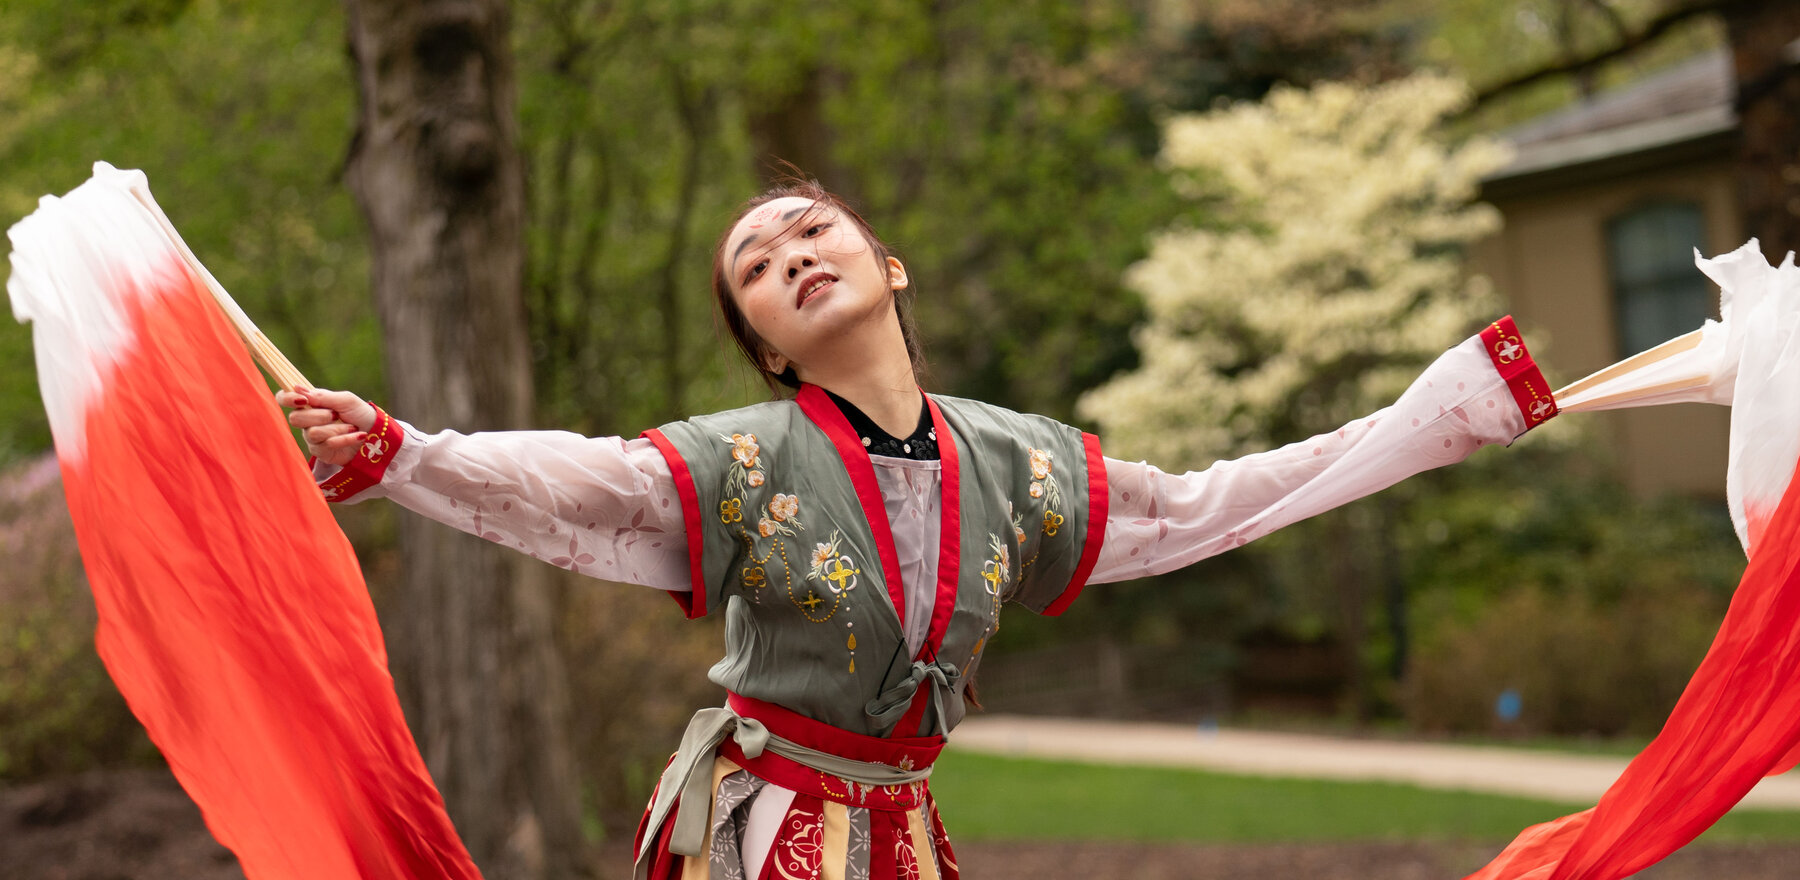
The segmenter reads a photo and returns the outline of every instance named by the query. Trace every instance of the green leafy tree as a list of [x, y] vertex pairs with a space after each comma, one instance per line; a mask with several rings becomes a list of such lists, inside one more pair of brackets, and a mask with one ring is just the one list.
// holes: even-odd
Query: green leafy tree
[[[353, 95], [343, 54], [341, 17], [289, 4], [260, 2], [227, 4], [149, 3], [108, 0], [73, 5], [32, 0], [0, 8], [0, 195], [8, 225], [30, 210], [39, 195], [65, 192], [86, 179], [95, 160], [146, 171], [156, 196], [197, 255], [308, 377], [318, 384], [378, 389], [381, 375], [375, 323], [368, 299], [367, 250], [354, 209], [337, 176], [349, 136]], [[30, 364], [28, 329], [6, 320], [0, 330], [0, 456], [46, 449], [50, 441]]]
[[1158, 234], [1149, 257], [1131, 269], [1127, 280], [1147, 303], [1148, 319], [1136, 336], [1143, 364], [1082, 397], [1079, 412], [1103, 426], [1115, 447], [1172, 466], [1234, 456], [1322, 431], [1390, 402], [1425, 363], [1497, 308], [1486, 281], [1464, 274], [1462, 247], [1498, 226], [1490, 207], [1470, 204], [1479, 175], [1498, 166], [1504, 155], [1485, 141], [1448, 146], [1434, 135], [1434, 127], [1467, 97], [1458, 84], [1440, 78], [1416, 76], [1369, 89], [1330, 83], [1308, 90], [1277, 88], [1266, 101], [1170, 121], [1163, 158], [1189, 198], [1212, 203], [1225, 222], [1217, 228], [1176, 227]]
[[[1497, 303], [1484, 279], [1465, 274], [1463, 246], [1497, 227], [1496, 212], [1471, 202], [1479, 176], [1502, 162], [1502, 150], [1482, 141], [1446, 145], [1437, 128], [1468, 96], [1453, 80], [1417, 75], [1370, 88], [1331, 83], [1305, 90], [1277, 87], [1263, 101], [1170, 120], [1162, 159], [1186, 197], [1207, 205], [1220, 221], [1212, 226], [1178, 225], [1157, 235], [1148, 258], [1130, 269], [1126, 280], [1145, 300], [1148, 318], [1135, 334], [1142, 364], [1083, 396], [1077, 411], [1100, 425], [1114, 453], [1144, 457], [1168, 468], [1193, 467], [1298, 440], [1387, 405], [1442, 348], [1493, 316]], [[1390, 501], [1322, 518], [1257, 550], [1272, 555], [1264, 575], [1295, 600], [1275, 615], [1291, 628], [1307, 620], [1307, 608], [1336, 607], [1325, 627], [1341, 645], [1358, 713], [1372, 701], [1363, 670], [1368, 605], [1379, 586], [1398, 584], [1389, 544]], [[1407, 612], [1398, 601], [1389, 610], [1396, 629]]]

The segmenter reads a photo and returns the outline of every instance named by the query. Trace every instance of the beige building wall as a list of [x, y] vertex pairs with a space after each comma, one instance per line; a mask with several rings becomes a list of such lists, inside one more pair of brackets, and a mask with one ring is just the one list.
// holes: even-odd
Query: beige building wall
[[[1550, 382], [1558, 387], [1612, 363], [1624, 355], [1619, 349], [1607, 252], [1606, 226], [1612, 218], [1648, 203], [1677, 200], [1697, 203], [1701, 209], [1708, 257], [1734, 249], [1744, 241], [1731, 164], [1723, 160], [1685, 163], [1601, 180], [1564, 179], [1538, 188], [1516, 184], [1491, 188], [1487, 197], [1504, 215], [1504, 230], [1475, 247], [1475, 269], [1491, 278], [1510, 307]], [[1633, 490], [1645, 496], [1669, 491], [1698, 495], [1723, 495], [1729, 411], [1726, 407], [1686, 404], [1643, 409], [1562, 416], [1594, 422], [1600, 436], [1610, 440], [1624, 479]]]

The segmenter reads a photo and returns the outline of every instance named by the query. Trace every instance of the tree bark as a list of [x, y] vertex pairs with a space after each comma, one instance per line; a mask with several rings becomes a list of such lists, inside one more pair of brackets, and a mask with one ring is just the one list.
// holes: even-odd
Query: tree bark
[[[390, 400], [395, 412], [422, 426], [477, 430], [522, 426], [533, 408], [522, 286], [524, 198], [507, 9], [503, 0], [347, 0], [349, 49], [358, 83], [360, 117], [345, 169], [349, 186], [369, 224], [375, 297], [384, 334]], [[552, 579], [541, 565], [417, 517], [401, 518], [403, 585], [386, 622], [396, 685], [428, 767], [468, 848], [489, 878], [557, 878], [576, 875], [581, 859], [578, 797], [567, 735], [568, 687], [552, 636], [556, 604]]]
[[1764, 252], [1778, 259], [1785, 251], [1800, 250], [1800, 57], [1795, 48], [1800, 40], [1800, 4], [1789, 0], [1760, 0], [1734, 3], [1724, 10], [1738, 87], [1736, 103], [1740, 121], [1739, 162], [1739, 191], [1748, 233], [1759, 238]]

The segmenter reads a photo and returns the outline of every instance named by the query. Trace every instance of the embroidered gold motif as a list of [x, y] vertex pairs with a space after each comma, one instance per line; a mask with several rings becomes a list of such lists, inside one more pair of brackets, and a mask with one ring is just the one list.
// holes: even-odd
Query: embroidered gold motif
[[720, 501], [720, 522], [725, 523], [741, 522], [743, 518], [742, 507], [742, 502], [740, 498], [733, 497]]
[[856, 582], [855, 576], [861, 573], [859, 569], [850, 568], [847, 564], [848, 556], [841, 556], [830, 563], [831, 569], [826, 575], [826, 579], [830, 582], [830, 587], [835, 594], [854, 587]]
[[[1064, 508], [1061, 486], [1054, 473], [1054, 455], [1049, 451], [1027, 447], [1027, 462], [1032, 478], [1027, 488], [1027, 494], [1034, 501], [1042, 501], [1043, 513], [1038, 533], [1046, 537], [1055, 537], [1066, 520], [1059, 510]], [[1042, 540], [1025, 556], [1026, 536], [1021, 515], [1015, 513], [1011, 519], [1023, 559], [1020, 565], [1021, 572], [1031, 567], [1041, 555], [1043, 544]]]

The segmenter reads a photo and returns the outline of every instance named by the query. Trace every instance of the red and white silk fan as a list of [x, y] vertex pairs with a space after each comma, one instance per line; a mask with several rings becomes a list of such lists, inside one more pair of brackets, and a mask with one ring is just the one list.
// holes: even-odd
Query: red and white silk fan
[[99, 613], [96, 643], [108, 670], [221, 843], [233, 850], [250, 878], [477, 877], [404, 723], [387, 669], [383, 639], [350, 545], [331, 517], [262, 378], [246, 356], [246, 340], [282, 385], [303, 385], [193, 257], [152, 199], [144, 174], [98, 163], [92, 178], [61, 199], [50, 197], [9, 231], [13, 271], [7, 286], [16, 317], [31, 323], [41, 390], [53, 432], [70, 510]]
[[1800, 275], [1791, 253], [1779, 268], [1769, 266], [1755, 239], [1733, 253], [1696, 263], [1722, 289], [1720, 320], [1591, 376], [1556, 393], [1564, 411], [1598, 410], [1678, 402], [1706, 402], [1732, 405], [1727, 492], [1729, 511], [1749, 561], [1720, 631], [1660, 733], [1591, 809], [1528, 829], [1471, 880], [1614, 880], [1647, 868], [1707, 829], [1765, 776], [1789, 770], [1800, 757], [1800, 480], [1794, 479], [1800, 452]]

